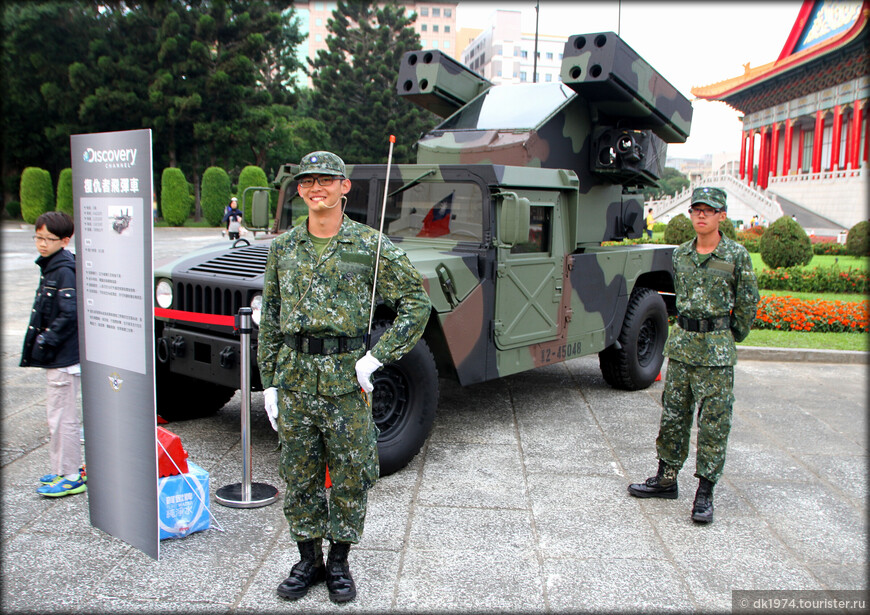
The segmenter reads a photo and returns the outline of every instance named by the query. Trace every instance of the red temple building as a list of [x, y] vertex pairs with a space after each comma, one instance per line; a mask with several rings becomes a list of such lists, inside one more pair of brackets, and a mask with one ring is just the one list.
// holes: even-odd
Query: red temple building
[[[744, 66], [744, 74], [709, 85], [692, 88], [691, 92], [698, 98], [723, 102], [742, 113], [743, 130], [740, 136], [740, 160], [736, 173], [726, 178], [709, 178], [699, 182], [708, 185], [720, 185], [729, 192], [729, 211], [732, 192], [740, 203], [739, 216], [757, 215], [770, 221], [782, 215], [792, 215], [806, 228], [824, 235], [840, 232], [867, 218], [868, 138], [868, 96], [870, 92], [870, 73], [868, 61], [868, 19], [870, 15], [870, 1], [805, 0], [779, 56], [775, 61], [756, 67]], [[662, 205], [658, 209], [662, 213], [673, 208]]]

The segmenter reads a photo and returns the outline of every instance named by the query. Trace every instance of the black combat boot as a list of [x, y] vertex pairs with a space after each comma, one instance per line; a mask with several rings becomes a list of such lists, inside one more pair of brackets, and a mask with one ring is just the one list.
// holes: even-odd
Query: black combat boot
[[678, 495], [677, 471], [667, 466], [664, 462], [660, 460], [656, 476], [648, 478], [644, 483], [634, 484], [629, 484], [628, 489], [629, 493], [635, 497], [648, 498], [652, 497], [668, 499], [676, 499]]
[[291, 599], [297, 599], [305, 596], [310, 587], [325, 580], [326, 576], [322, 550], [322, 542], [321, 539], [302, 541], [297, 543], [298, 548], [302, 559], [292, 567], [289, 577], [278, 586], [277, 592], [280, 597]]
[[692, 514], [693, 521], [700, 523], [711, 523], [713, 520], [713, 494], [714, 484], [702, 476], [699, 480], [699, 484], [693, 505]]
[[356, 595], [356, 587], [350, 572], [347, 558], [351, 543], [332, 542], [326, 562], [326, 582], [330, 600], [336, 603], [342, 603], [354, 599]]

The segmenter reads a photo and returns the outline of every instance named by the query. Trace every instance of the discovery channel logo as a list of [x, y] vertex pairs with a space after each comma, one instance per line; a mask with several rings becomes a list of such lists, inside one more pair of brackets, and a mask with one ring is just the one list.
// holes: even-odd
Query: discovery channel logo
[[105, 149], [99, 150], [92, 148], [86, 148], [82, 156], [84, 163], [98, 163], [105, 164], [105, 168], [128, 168], [135, 165], [137, 153], [137, 149], [133, 148], [121, 149]]

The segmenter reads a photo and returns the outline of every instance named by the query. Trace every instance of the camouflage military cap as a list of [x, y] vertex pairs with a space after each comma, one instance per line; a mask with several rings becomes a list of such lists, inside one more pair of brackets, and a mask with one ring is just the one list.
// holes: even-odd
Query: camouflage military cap
[[345, 165], [342, 159], [333, 153], [324, 151], [315, 151], [304, 156], [301, 160], [298, 172], [294, 175], [294, 179], [298, 179], [303, 176], [313, 174], [330, 175], [346, 177]]
[[706, 204], [718, 211], [725, 211], [727, 208], [726, 200], [727, 196], [725, 191], [721, 189], [712, 187], [701, 187], [693, 190], [691, 204], [702, 203]]

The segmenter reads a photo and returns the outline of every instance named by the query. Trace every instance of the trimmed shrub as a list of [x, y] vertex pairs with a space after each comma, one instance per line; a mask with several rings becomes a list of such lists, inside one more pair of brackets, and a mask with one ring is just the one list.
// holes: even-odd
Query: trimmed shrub
[[664, 240], [666, 244], [672, 244], [679, 245], [694, 238], [696, 234], [689, 218], [683, 214], [679, 214], [668, 222], [664, 235]]
[[726, 219], [720, 221], [719, 228], [723, 235], [727, 237], [732, 240], [737, 241], [737, 236], [733, 221], [726, 217]]
[[60, 171], [58, 179], [57, 191], [56, 210], [63, 212], [74, 218], [74, 212], [72, 188], [72, 173], [71, 168], [66, 168]]
[[761, 237], [760, 246], [760, 252], [762, 260], [767, 266], [772, 268], [797, 266], [809, 264], [813, 256], [810, 240], [803, 228], [789, 216], [782, 216], [771, 224]]
[[225, 208], [229, 204], [231, 196], [231, 182], [228, 173], [220, 167], [208, 167], [203, 174], [201, 188], [201, 207], [203, 215], [210, 225], [217, 226], [221, 224]]
[[55, 199], [50, 175], [48, 171], [37, 167], [27, 167], [23, 172], [21, 177], [20, 192], [21, 212], [26, 223], [34, 224], [40, 215], [54, 209]]
[[656, 233], [660, 233], [664, 232], [667, 226], [665, 223], [661, 222], [655, 222], [653, 228], [653, 232]]
[[164, 169], [161, 180], [161, 210], [163, 218], [170, 226], [182, 226], [190, 214], [190, 202], [189, 187], [183, 173], [180, 169], [171, 167]]
[[243, 168], [240, 174], [237, 189], [237, 196], [239, 203], [239, 208], [244, 210], [244, 222], [247, 227], [251, 225], [251, 205], [253, 190], [245, 196], [244, 190], [249, 187], [256, 186], [265, 187], [270, 185], [268, 181], [265, 172], [259, 167], [250, 165]]
[[848, 231], [846, 243], [846, 248], [849, 254], [856, 256], [862, 256], [870, 254], [870, 221], [865, 220], [857, 223]]
[[13, 200], [6, 203], [5, 209], [10, 218], [17, 219], [21, 217], [21, 204], [18, 200]]

